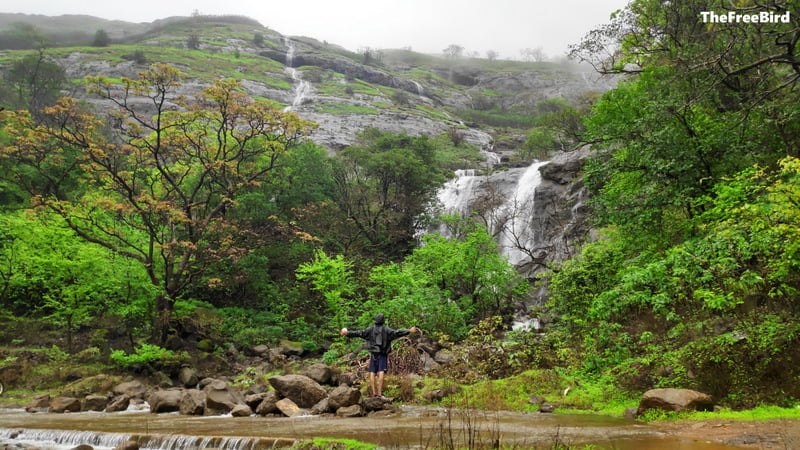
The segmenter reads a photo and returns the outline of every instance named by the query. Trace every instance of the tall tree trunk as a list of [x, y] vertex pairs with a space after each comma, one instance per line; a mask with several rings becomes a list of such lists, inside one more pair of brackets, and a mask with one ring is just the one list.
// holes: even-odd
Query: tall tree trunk
[[166, 342], [170, 328], [170, 320], [174, 306], [174, 301], [166, 294], [159, 294], [155, 301], [155, 313], [152, 340], [158, 345], [163, 346]]

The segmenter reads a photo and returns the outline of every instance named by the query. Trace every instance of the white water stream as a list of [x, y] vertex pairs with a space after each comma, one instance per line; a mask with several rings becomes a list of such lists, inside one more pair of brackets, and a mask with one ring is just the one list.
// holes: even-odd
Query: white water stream
[[[506, 172], [495, 173], [490, 175], [477, 175], [474, 169], [456, 170], [454, 179], [447, 181], [437, 195], [443, 213], [467, 216], [471, 214], [476, 200], [486, 187], [487, 183], [495, 183], [504, 199], [503, 204], [489, 213], [489, 232], [496, 237], [501, 252], [513, 266], [521, 264], [528, 260], [536, 236], [537, 228], [533, 222], [535, 192], [542, 180], [539, 168], [549, 162], [535, 162], [523, 170], [512, 169]], [[439, 233], [448, 236], [446, 228], [439, 228]]]
[[291, 105], [285, 107], [283, 111], [291, 111], [302, 105], [306, 98], [312, 94], [312, 85], [307, 81], [303, 80], [301, 72], [294, 68], [294, 56], [296, 51], [296, 47], [294, 43], [291, 39], [286, 38], [285, 42], [288, 49], [286, 55], [286, 70], [291, 77], [295, 86], [293, 99]]

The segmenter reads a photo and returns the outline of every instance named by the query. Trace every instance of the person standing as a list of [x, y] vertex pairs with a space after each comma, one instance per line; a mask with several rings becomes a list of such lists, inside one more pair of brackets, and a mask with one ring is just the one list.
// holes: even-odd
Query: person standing
[[349, 331], [345, 328], [340, 329], [340, 334], [349, 338], [355, 337], [364, 338], [367, 342], [367, 350], [371, 353], [368, 371], [370, 374], [370, 383], [373, 397], [382, 397], [383, 384], [385, 374], [388, 369], [388, 354], [391, 349], [391, 342], [395, 339], [418, 331], [417, 327], [413, 326], [409, 329], [400, 329], [396, 330], [385, 325], [385, 315], [381, 313], [376, 315], [373, 325], [365, 329]]

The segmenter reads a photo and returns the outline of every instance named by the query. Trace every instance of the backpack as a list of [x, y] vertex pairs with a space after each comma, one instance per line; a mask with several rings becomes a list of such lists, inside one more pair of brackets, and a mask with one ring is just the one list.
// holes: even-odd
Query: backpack
[[391, 342], [388, 335], [388, 331], [384, 325], [374, 326], [372, 333], [372, 340], [378, 350], [380, 354], [388, 354], [390, 347]]

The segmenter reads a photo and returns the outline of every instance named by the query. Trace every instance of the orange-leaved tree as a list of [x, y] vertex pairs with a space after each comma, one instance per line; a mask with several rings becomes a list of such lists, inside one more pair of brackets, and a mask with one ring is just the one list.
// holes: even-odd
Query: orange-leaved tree
[[315, 127], [290, 112], [283, 112], [267, 101], [255, 100], [242, 92], [238, 81], [219, 80], [189, 98], [180, 95], [182, 75], [168, 65], [154, 65], [136, 78], [114, 83], [101, 77], [87, 77], [91, 92], [103, 105], [113, 107], [102, 119], [87, 111], [85, 104], [67, 97], [46, 111], [46, 119], [37, 125], [26, 111], [2, 112], [5, 145], [0, 147], [0, 162], [4, 167], [2, 178], [28, 191], [35, 206], [55, 211], [78, 236], [142, 263], [159, 293], [154, 300], [153, 339], [162, 344], [166, 338], [171, 314], [183, 289], [202, 272], [206, 255], [225, 246], [220, 241], [235, 228], [225, 216], [240, 195], [270, 180], [283, 157]]

